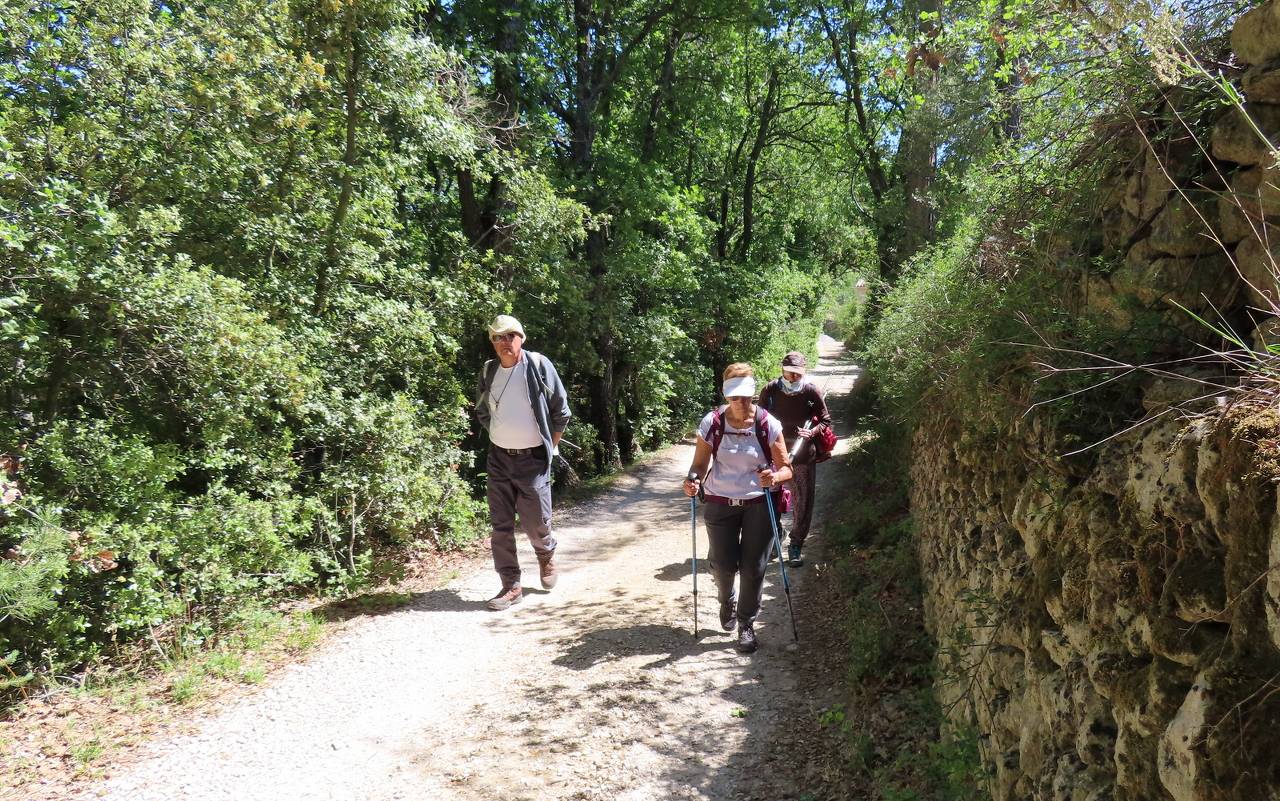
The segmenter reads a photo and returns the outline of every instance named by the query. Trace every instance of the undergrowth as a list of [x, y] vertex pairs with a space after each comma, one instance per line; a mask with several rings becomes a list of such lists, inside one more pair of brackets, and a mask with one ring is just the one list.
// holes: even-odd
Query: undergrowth
[[883, 418], [875, 400], [861, 401], [849, 461], [859, 484], [843, 507], [833, 513], [824, 535], [847, 604], [842, 617], [847, 650], [845, 675], [849, 693], [847, 705], [825, 711], [820, 722], [841, 732], [847, 767], [865, 782], [866, 797], [885, 801], [978, 801], [989, 798], [975, 730], [947, 721], [934, 696], [933, 641], [925, 629], [922, 580], [915, 551], [913, 522], [908, 509], [906, 439], [903, 428]]

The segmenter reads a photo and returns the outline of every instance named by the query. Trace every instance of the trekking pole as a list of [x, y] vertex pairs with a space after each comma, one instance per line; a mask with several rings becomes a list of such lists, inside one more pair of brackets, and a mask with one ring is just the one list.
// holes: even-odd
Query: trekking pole
[[792, 624], [794, 640], [798, 643], [798, 634], [787, 573], [785, 567], [785, 560], [781, 550], [781, 544], [777, 519], [774, 510], [771, 490], [766, 487], [765, 492], [766, 503], [773, 534], [773, 542], [778, 558], [778, 562]]
[[696, 641], [698, 637], [698, 577], [697, 554], [696, 523], [696, 496], [690, 496], [691, 518], [692, 554], [693, 598], [694, 613], [693, 622], [693, 635]]

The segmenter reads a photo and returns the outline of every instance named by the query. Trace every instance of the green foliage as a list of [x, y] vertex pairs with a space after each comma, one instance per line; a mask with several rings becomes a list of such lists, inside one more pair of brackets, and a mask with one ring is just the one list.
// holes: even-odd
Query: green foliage
[[555, 258], [581, 229], [581, 214], [532, 167], [488, 155], [491, 135], [473, 112], [470, 86], [456, 57], [413, 32], [411, 9], [402, 3], [306, 4], [228, 2], [172, 9], [128, 0], [93, 7], [34, 5], [0, 33], [0, 160], [0, 354], [13, 367], [0, 377], [5, 494], [0, 530], [0, 650], [17, 652], [14, 670], [70, 668], [137, 636], [200, 642], [238, 605], [307, 585], [347, 587], [362, 583], [374, 548], [423, 536], [443, 548], [464, 544], [476, 536], [479, 508], [461, 475], [472, 459], [459, 445], [468, 425], [461, 404], [471, 369], [457, 370], [463, 340], [493, 308], [492, 277], [477, 254], [457, 238], [450, 193], [420, 176], [473, 164], [512, 175], [511, 207], [523, 256]]
[[[493, 4], [462, 2], [428, 12], [405, 2], [209, 2], [177, 8], [124, 0], [93, 6], [35, 3], [0, 29], [0, 354], [14, 368], [0, 375], [0, 454], [5, 460], [0, 548], [0, 648], [19, 651], [15, 670], [71, 668], [138, 636], [186, 644], [209, 640], [242, 603], [307, 587], [338, 592], [356, 589], [374, 575], [378, 549], [422, 538], [443, 549], [465, 545], [480, 533], [483, 510], [468, 482], [478, 470], [467, 406], [476, 371], [489, 354], [482, 323], [497, 310], [512, 310], [563, 374], [577, 413], [567, 435], [584, 449], [565, 453], [589, 477], [679, 436], [714, 399], [718, 371], [727, 361], [752, 360], [770, 374], [786, 349], [812, 350], [829, 282], [873, 248], [867, 229], [835, 194], [805, 132], [839, 127], [815, 74], [816, 56], [773, 40], [795, 12], [717, 5], [699, 19], [674, 17], [665, 3], [601, 3], [583, 21], [558, 4], [518, 0], [511, 7], [531, 24], [511, 41]], [[578, 26], [599, 47], [626, 40], [629, 58], [577, 62]], [[582, 66], [593, 72], [590, 107], [561, 78]], [[675, 33], [671, 85], [658, 74]], [[524, 110], [515, 124], [501, 116], [506, 105]], [[686, 91], [707, 75], [712, 91]]]
[[918, 255], [907, 269], [900, 282], [885, 299], [878, 322], [867, 343], [872, 368], [879, 381], [881, 395], [894, 407], [913, 408], [930, 388], [945, 385], [964, 371], [972, 369], [978, 356], [993, 345], [992, 322], [1014, 310], [1005, 305], [1008, 293], [998, 282], [987, 280], [978, 267], [982, 230], [979, 219], [972, 219], [950, 238]]

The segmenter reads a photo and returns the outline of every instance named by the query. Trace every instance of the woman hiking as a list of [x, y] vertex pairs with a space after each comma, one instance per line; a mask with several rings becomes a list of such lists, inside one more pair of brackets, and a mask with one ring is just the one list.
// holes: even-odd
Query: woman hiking
[[[794, 443], [792, 467], [794, 477], [790, 484], [794, 507], [788, 549], [788, 564], [795, 569], [803, 565], [802, 547], [810, 531], [814, 511], [817, 460], [818, 456], [814, 437], [833, 424], [823, 393], [816, 385], [806, 379], [807, 365], [804, 353], [793, 351], [784, 356], [781, 363], [781, 377], [772, 381], [760, 391], [760, 405], [781, 421], [785, 438]], [[797, 438], [805, 441], [797, 444]]]
[[[724, 369], [722, 391], [728, 403], [709, 412], [700, 422], [693, 463], [682, 487], [689, 498], [702, 492], [704, 521], [709, 543], [708, 559], [718, 592], [721, 626], [726, 632], [738, 627], [737, 650], [742, 653], [753, 653], [758, 646], [753, 626], [762, 598], [764, 577], [774, 534], [765, 492], [775, 492], [792, 476], [780, 422], [753, 402], [757, 390], [751, 365], [737, 362]], [[739, 578], [739, 594], [735, 597], [734, 578]]]

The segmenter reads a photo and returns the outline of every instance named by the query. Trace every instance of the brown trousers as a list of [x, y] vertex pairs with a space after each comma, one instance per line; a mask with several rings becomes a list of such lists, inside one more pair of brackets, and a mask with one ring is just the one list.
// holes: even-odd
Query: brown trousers
[[811, 462], [792, 465], [793, 479], [787, 483], [792, 492], [793, 520], [790, 536], [790, 544], [798, 547], [803, 545], [809, 533], [812, 521], [816, 490], [816, 463]]
[[521, 575], [514, 532], [517, 517], [534, 550], [540, 557], [550, 555], [558, 545], [551, 532], [552, 503], [551, 498], [551, 477], [542, 447], [525, 454], [510, 454], [501, 448], [491, 447], [487, 459], [487, 497], [492, 529], [491, 542], [494, 566], [500, 577], [504, 589], [520, 583]]

